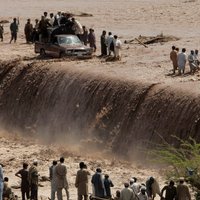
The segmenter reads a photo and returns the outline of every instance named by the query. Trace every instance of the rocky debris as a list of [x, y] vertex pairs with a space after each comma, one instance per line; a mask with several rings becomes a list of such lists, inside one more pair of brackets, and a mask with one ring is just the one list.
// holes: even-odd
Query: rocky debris
[[10, 22], [7, 20], [0, 20], [0, 24], [5, 24]]
[[180, 39], [180, 38], [173, 36], [169, 35], [165, 35], [162, 34], [155, 36], [143, 36], [141, 35], [137, 38], [136, 38], [129, 40], [125, 40], [124, 43], [127, 44], [131, 44], [138, 43], [146, 47], [147, 47], [148, 44], [161, 43], [163, 43], [171, 41], [176, 41]]

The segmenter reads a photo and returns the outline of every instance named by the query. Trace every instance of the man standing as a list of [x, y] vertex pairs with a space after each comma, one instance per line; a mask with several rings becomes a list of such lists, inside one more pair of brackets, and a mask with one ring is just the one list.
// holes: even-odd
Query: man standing
[[4, 29], [2, 24], [0, 24], [0, 38], [3, 43], [3, 37]]
[[[15, 175], [20, 178], [21, 178], [21, 186], [22, 200], [29, 199], [29, 189], [28, 174], [28, 165], [27, 163], [23, 163], [23, 169], [19, 170]], [[26, 198], [25, 197], [26, 195]]]
[[114, 185], [110, 179], [109, 180], [109, 175], [107, 174], [105, 175], [104, 184], [106, 194], [106, 198], [111, 198], [112, 197], [111, 192], [111, 187], [114, 187]]
[[179, 185], [177, 187], [177, 195], [176, 199], [179, 200], [191, 200], [191, 197], [188, 186], [184, 184], [184, 179], [182, 176], [179, 181]]
[[146, 187], [142, 186], [140, 190], [140, 194], [139, 192], [138, 197], [137, 199], [140, 200], [149, 200], [148, 196], [146, 192]]
[[28, 178], [31, 191], [31, 200], [37, 200], [38, 198], [38, 189], [39, 175], [37, 167], [38, 166], [38, 162], [39, 161], [35, 160], [34, 159], [33, 164], [29, 169]]
[[64, 164], [64, 159], [62, 156], [60, 159], [60, 162], [55, 168], [56, 181], [57, 187], [57, 196], [58, 200], [62, 200], [63, 199], [62, 194], [62, 189], [65, 189], [67, 198], [67, 200], [69, 200], [69, 193], [68, 189], [69, 189], [68, 183], [66, 175], [67, 175], [67, 169], [65, 165]]
[[195, 59], [195, 63], [197, 67], [197, 69], [200, 63], [198, 55], [198, 50], [195, 50], [194, 59]]
[[56, 177], [55, 170], [57, 163], [58, 162], [54, 160], [51, 167], [49, 169], [49, 175], [51, 183], [51, 200], [55, 200], [56, 186]]
[[6, 199], [4, 200], [9, 199], [7, 200], [12, 199], [13, 199], [13, 193], [10, 186], [9, 187], [9, 182], [8, 184], [9, 180], [8, 177], [5, 177], [4, 180], [3, 195], [3, 199]]
[[88, 40], [88, 31], [86, 27], [84, 25], [83, 27], [83, 34], [81, 36], [81, 40], [85, 46], [87, 46]]
[[130, 187], [136, 195], [137, 194], [140, 192], [140, 187], [141, 187], [139, 183], [137, 183], [137, 179], [138, 178], [134, 177], [130, 179]]
[[119, 40], [117, 35], [115, 35], [114, 38], [114, 57], [118, 60], [120, 60], [121, 56], [121, 53], [120, 52], [122, 44], [120, 40]]
[[97, 167], [96, 172], [92, 177], [92, 180], [91, 181], [94, 187], [94, 195], [97, 197], [104, 198], [105, 196], [105, 190], [102, 176], [101, 171], [102, 173], [102, 171], [99, 167], [98, 169]]
[[79, 164], [80, 170], [77, 171], [76, 179], [75, 184], [76, 189], [77, 187], [78, 193], [78, 200], [82, 200], [84, 196], [84, 200], [87, 200], [88, 198], [88, 175], [90, 175], [90, 174], [87, 169], [87, 166], [83, 163], [85, 162], [80, 162]]
[[105, 29], [102, 33], [101, 38], [101, 56], [106, 56], [107, 55], [107, 51], [106, 38], [106, 32]]
[[170, 53], [170, 58], [172, 62], [173, 66], [173, 74], [175, 74], [175, 72], [178, 68], [177, 55], [176, 47], [174, 46], [172, 46], [172, 51]]
[[17, 20], [18, 19], [14, 18], [12, 23], [10, 24], [11, 38], [10, 43], [14, 40], [15, 43], [17, 39], [18, 25]]
[[111, 32], [109, 32], [108, 35], [107, 40], [107, 44], [109, 56], [111, 55], [111, 52], [114, 52], [114, 40], [113, 36]]
[[30, 21], [30, 19], [28, 19], [24, 29], [24, 31], [26, 39], [26, 43], [28, 43], [32, 42], [32, 36], [33, 30], [33, 26]]
[[190, 73], [193, 74], [194, 74], [197, 68], [197, 66], [195, 62], [195, 59], [194, 52], [192, 49], [191, 52], [189, 56], [188, 55], [188, 60], [190, 68]]
[[179, 75], [181, 75], [182, 71], [184, 75], [186, 62], [187, 60], [187, 56], [185, 52], [187, 51], [185, 50], [187, 49], [183, 48], [181, 53], [179, 53], [177, 59], [178, 61]]
[[120, 199], [121, 200], [135, 200], [136, 198], [135, 194], [134, 194], [132, 189], [129, 188], [129, 183], [124, 183], [124, 189], [121, 190]]
[[96, 52], [96, 37], [93, 29], [89, 29], [88, 40], [90, 47], [94, 50], [92, 51]]
[[174, 185], [174, 181], [170, 181], [169, 185], [165, 186], [162, 190], [161, 193], [161, 197], [163, 197], [164, 190], [165, 192], [166, 190], [165, 195], [164, 199], [167, 200], [175, 200], [176, 194], [177, 193], [176, 188]]
[[0, 200], [4, 199], [3, 198], [3, 180], [4, 182], [3, 171], [2, 166], [0, 163]]

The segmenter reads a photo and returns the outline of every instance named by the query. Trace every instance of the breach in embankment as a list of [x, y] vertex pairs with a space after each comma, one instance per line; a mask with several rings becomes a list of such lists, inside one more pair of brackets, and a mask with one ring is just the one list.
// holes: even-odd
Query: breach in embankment
[[69, 140], [81, 142], [85, 141], [89, 145], [98, 145], [106, 147], [105, 149], [119, 154], [130, 155], [138, 144], [148, 141], [157, 143], [161, 141], [161, 138], [173, 143], [173, 139], [169, 136], [173, 134], [183, 138], [193, 137], [200, 142], [200, 107], [199, 102], [200, 92], [198, 84], [193, 82], [170, 84], [154, 82], [142, 82], [137, 79], [132, 80], [124, 78], [124, 79], [104, 73], [96, 73], [95, 70], [84, 70], [79, 67], [75, 67], [75, 62], [70, 62], [71, 66], [65, 66], [64, 62], [44, 61], [27, 62], [14, 61], [0, 63], [0, 122], [2, 127], [6, 129], [16, 129], [21, 131], [28, 132], [32, 129], [38, 134], [51, 141], [55, 141], [58, 138], [64, 136]]

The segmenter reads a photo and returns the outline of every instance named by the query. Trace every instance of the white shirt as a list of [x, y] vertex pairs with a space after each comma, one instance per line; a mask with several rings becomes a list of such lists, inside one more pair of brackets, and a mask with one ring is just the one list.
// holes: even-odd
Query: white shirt
[[122, 43], [119, 39], [116, 39], [115, 42], [115, 46], [117, 49], [121, 49]]
[[133, 189], [127, 188], [123, 188], [125, 189], [122, 189], [120, 196], [120, 200], [131, 200], [135, 199], [135, 195], [132, 190]]
[[141, 193], [141, 191], [138, 195], [139, 200], [148, 200], [148, 197], [146, 193], [144, 194]]
[[113, 36], [114, 35], [109, 35], [107, 38], [106, 42], [109, 47], [110, 45], [114, 39]]
[[49, 23], [53, 26], [55, 20], [54, 17], [53, 17], [49, 19]]
[[140, 185], [139, 184], [135, 182], [135, 184], [134, 182], [131, 186], [130, 184], [130, 188], [135, 192], [133, 193], [138, 194], [140, 191]]
[[180, 52], [182, 53], [179, 53], [177, 58], [178, 62], [178, 66], [181, 67], [185, 67], [186, 61], [187, 61], [187, 57], [186, 53]]

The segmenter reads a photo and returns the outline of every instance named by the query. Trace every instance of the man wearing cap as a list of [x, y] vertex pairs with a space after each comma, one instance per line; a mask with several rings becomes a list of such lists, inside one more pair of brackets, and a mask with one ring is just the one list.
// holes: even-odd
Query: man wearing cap
[[137, 179], [138, 178], [134, 177], [130, 179], [130, 187], [136, 195], [137, 194], [140, 192], [140, 187], [141, 187], [139, 183], [137, 183]]
[[179, 200], [191, 200], [191, 197], [188, 186], [184, 184], [184, 179], [182, 176], [179, 180], [179, 185], [177, 187], [177, 195], [176, 199]]
[[90, 174], [87, 169], [87, 167], [84, 162], [80, 162], [79, 164], [80, 170], [77, 171], [76, 179], [75, 184], [76, 189], [77, 187], [78, 193], [78, 200], [82, 200], [83, 196], [84, 198], [84, 200], [87, 200], [88, 198], [88, 175], [90, 175]]
[[146, 192], [146, 187], [142, 186], [140, 190], [140, 193], [138, 195], [138, 200], [149, 200], [148, 196]]
[[3, 196], [3, 180], [4, 182], [3, 171], [2, 166], [0, 163], [0, 200], [2, 200]]
[[105, 190], [102, 176], [101, 171], [102, 173], [102, 171], [99, 167], [98, 169], [97, 167], [96, 172], [92, 177], [92, 180], [91, 181], [94, 187], [94, 195], [97, 197], [104, 198], [105, 196]]
[[35, 160], [34, 159], [33, 164], [29, 169], [28, 178], [31, 191], [31, 200], [37, 200], [38, 198], [38, 189], [39, 175], [37, 167], [38, 166], [38, 162], [39, 161]]
[[62, 156], [60, 159], [60, 163], [56, 166], [55, 171], [56, 180], [57, 192], [57, 196], [58, 200], [62, 200], [63, 199], [62, 194], [62, 189], [65, 189], [67, 198], [67, 200], [69, 200], [69, 193], [68, 189], [69, 189], [68, 183], [66, 175], [67, 175], [67, 169], [65, 165], [64, 164], [64, 159]]
[[124, 187], [121, 191], [120, 198], [120, 200], [136, 200], [136, 196], [133, 191], [133, 190], [129, 188], [129, 183], [124, 183]]

